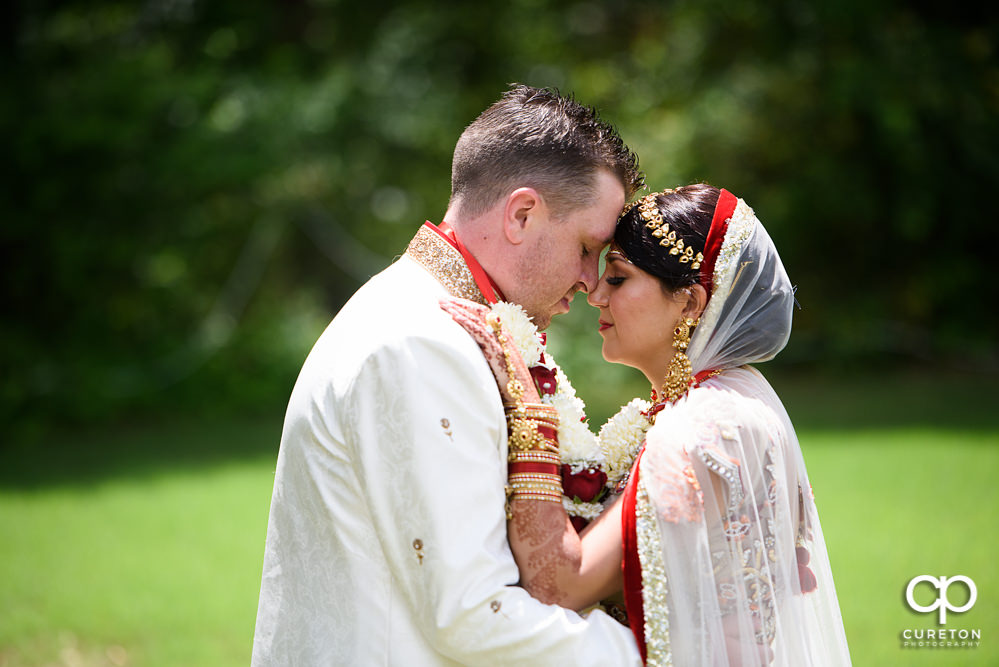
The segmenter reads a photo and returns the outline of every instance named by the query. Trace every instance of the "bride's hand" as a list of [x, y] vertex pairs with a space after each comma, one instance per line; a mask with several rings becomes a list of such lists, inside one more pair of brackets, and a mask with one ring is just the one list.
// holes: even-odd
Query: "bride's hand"
[[440, 300], [440, 306], [459, 324], [466, 329], [479, 345], [496, 378], [504, 403], [514, 403], [514, 398], [508, 390], [509, 376], [507, 362], [507, 354], [514, 369], [514, 375], [524, 389], [522, 399], [526, 403], [540, 403], [540, 396], [525, 362], [513, 343], [512, 337], [504, 327], [506, 345], [500, 342], [494, 329], [486, 319], [490, 312], [489, 308], [469, 300], [451, 297]]

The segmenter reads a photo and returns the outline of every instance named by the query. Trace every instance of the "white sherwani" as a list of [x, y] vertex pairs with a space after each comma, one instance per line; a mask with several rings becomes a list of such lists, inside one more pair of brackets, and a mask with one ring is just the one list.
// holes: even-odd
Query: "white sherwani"
[[310, 353], [291, 396], [282, 437], [271, 506], [252, 662], [253, 666], [514, 664], [601, 665], [641, 664], [631, 632], [599, 611], [586, 617], [539, 602], [515, 585], [520, 577], [507, 543], [505, 508], [507, 435], [503, 407], [493, 376], [476, 342], [437, 305], [449, 290], [408, 254], [363, 286], [334, 319]]

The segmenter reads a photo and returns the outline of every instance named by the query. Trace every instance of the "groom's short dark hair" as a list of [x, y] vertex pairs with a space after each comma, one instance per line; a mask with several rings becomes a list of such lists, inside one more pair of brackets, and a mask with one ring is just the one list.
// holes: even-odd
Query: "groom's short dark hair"
[[595, 109], [580, 104], [571, 97], [562, 96], [556, 90], [513, 84], [507, 92], [467, 127], [457, 142], [453, 155], [451, 205], [456, 205], [463, 217], [476, 217], [494, 205], [499, 198], [519, 187], [533, 187], [547, 199], [556, 216], [593, 203], [596, 193], [596, 171], [603, 167], [619, 178], [628, 200], [644, 183], [635, 154], [626, 146], [614, 127], [600, 119]]

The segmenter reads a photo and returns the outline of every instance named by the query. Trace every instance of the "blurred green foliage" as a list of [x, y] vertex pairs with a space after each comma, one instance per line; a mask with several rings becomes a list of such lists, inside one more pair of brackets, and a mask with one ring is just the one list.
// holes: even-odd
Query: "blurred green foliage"
[[[240, 409], [283, 402], [309, 346], [354, 288], [398, 255], [423, 219], [439, 220], [447, 204], [451, 150], [461, 130], [513, 80], [559, 88], [600, 109], [639, 154], [653, 189], [704, 179], [747, 198], [775, 238], [803, 305], [784, 363], [834, 366], [910, 362], [997, 368], [997, 289], [987, 254], [999, 238], [988, 194], [999, 189], [999, 74], [996, 15], [944, 3], [841, 0], [756, 2], [742, 0], [577, 2], [516, 0], [490, 6], [475, 3], [411, 0], [372, 7], [333, 0], [176, 0], [53, 2], [20, 0], [2, 10], [0, 114], [5, 130], [7, 189], [0, 203], [4, 317], [0, 327], [0, 416], [7, 425], [89, 420], [151, 411]], [[592, 334], [586, 324], [557, 327], [567, 367], [591, 368], [596, 361], [574, 341]], [[575, 380], [581, 395], [607, 390], [599, 372]]]

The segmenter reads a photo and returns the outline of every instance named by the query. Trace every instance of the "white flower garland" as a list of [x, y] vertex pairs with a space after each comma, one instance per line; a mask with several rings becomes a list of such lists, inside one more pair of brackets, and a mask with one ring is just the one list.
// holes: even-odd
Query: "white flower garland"
[[[491, 307], [509, 333], [518, 351], [528, 367], [540, 366], [543, 355], [546, 362], [543, 366], [554, 372], [557, 384], [555, 394], [541, 394], [541, 401], [555, 407], [559, 415], [558, 437], [561, 463], [569, 465], [574, 474], [589, 469], [602, 469], [607, 475], [606, 487], [613, 491], [630, 471], [650, 424], [644, 413], [649, 409], [650, 403], [639, 398], [634, 399], [626, 405], [600, 429], [599, 435], [594, 435], [586, 423], [584, 402], [580, 399], [566, 376], [546, 350], [540, 334], [521, 306], [507, 302], [498, 302]], [[591, 520], [596, 518], [606, 505], [600, 502], [583, 502], [563, 496], [563, 504], [569, 514]]]

